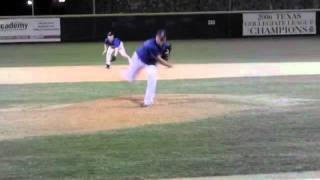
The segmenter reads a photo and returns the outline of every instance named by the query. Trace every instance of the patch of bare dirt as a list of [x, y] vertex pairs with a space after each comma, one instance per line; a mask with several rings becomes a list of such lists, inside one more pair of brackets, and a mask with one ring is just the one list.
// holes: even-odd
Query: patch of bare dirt
[[141, 108], [139, 105], [143, 97], [137, 96], [101, 100], [70, 105], [55, 106], [43, 108], [13, 109], [9, 111], [0, 111], [0, 140], [20, 138], [32, 136], [57, 135], [75, 133], [90, 133], [100, 131], [135, 127], [153, 124], [176, 123], [212, 117], [220, 116], [229, 113], [252, 108], [250, 105], [223, 103], [220, 97], [213, 95], [179, 95], [158, 95], [156, 104], [150, 108]]

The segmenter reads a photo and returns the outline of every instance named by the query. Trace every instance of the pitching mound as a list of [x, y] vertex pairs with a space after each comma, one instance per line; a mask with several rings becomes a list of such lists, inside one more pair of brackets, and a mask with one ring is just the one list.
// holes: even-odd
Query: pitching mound
[[219, 116], [232, 112], [248, 109], [250, 107], [239, 104], [232, 104], [223, 102], [222, 98], [214, 95], [158, 95], [157, 102], [152, 108], [142, 108], [138, 106], [143, 98], [142, 96], [123, 97], [69, 105], [54, 106], [43, 108], [15, 109], [6, 111], [2, 110], [0, 118], [0, 139], [7, 139], [20, 138], [32, 136], [54, 135], [76, 133], [90, 133], [100, 131], [142, 126], [152, 124], [175, 123]]

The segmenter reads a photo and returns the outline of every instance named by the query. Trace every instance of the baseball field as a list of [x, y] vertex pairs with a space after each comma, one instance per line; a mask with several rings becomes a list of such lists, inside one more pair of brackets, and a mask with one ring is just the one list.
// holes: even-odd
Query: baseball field
[[[139, 80], [132, 84], [125, 83], [121, 77], [121, 72], [127, 68], [127, 62], [119, 57], [110, 70], [104, 69], [103, 43], [25, 44], [0, 45], [0, 179], [135, 179], [197, 177], [203, 177], [315, 171], [320, 170], [320, 83], [320, 42], [318, 38], [295, 38], [226, 39], [206, 40], [172, 41], [173, 51], [171, 61], [175, 66], [170, 69], [159, 67], [159, 78], [155, 105], [150, 108], [141, 108], [146, 81], [144, 72], [139, 76]], [[126, 48], [130, 55], [141, 42], [125, 42]]]

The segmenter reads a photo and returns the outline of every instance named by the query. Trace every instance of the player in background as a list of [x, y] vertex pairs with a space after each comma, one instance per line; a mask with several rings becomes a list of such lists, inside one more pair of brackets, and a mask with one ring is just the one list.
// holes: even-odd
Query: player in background
[[125, 79], [130, 82], [132, 82], [136, 79], [137, 75], [142, 69], [146, 69], [147, 75], [147, 87], [145, 93], [144, 102], [141, 107], [148, 107], [153, 105], [156, 92], [157, 80], [157, 71], [156, 64], [159, 63], [169, 68], [173, 67], [168, 61], [161, 56], [167, 52], [170, 45], [166, 43], [166, 30], [160, 30], [156, 33], [156, 37], [145, 41], [143, 45], [137, 49], [133, 55], [129, 68], [125, 74]]
[[123, 42], [118, 38], [115, 38], [113, 33], [111, 32], [109, 32], [107, 38], [105, 39], [104, 46], [104, 50], [102, 54], [105, 55], [106, 55], [106, 68], [108, 68], [108, 70], [111, 66], [111, 62], [115, 61], [117, 56], [118, 56], [118, 53], [120, 53], [120, 55], [128, 60], [128, 61], [130, 65], [130, 58], [126, 52]]

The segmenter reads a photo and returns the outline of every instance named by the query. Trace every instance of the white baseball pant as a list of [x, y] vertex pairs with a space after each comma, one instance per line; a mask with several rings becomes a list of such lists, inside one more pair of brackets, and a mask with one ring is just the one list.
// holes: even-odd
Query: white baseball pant
[[130, 82], [133, 82], [136, 78], [139, 73], [142, 69], [146, 69], [147, 75], [147, 87], [145, 93], [144, 101], [144, 105], [150, 106], [151, 105], [154, 103], [154, 98], [156, 93], [157, 79], [157, 70], [156, 65], [148, 65], [142, 62], [138, 56], [136, 52], [135, 52], [131, 59], [131, 62], [128, 70], [125, 75], [126, 80]]
[[[106, 63], [107, 65], [111, 65], [112, 56], [113, 54], [116, 50], [116, 48], [112, 48], [110, 45], [107, 50], [106, 57]], [[128, 56], [123, 44], [123, 43], [122, 41], [119, 47], [118, 46], [118, 51], [122, 57], [126, 58], [130, 60], [130, 57]]]

